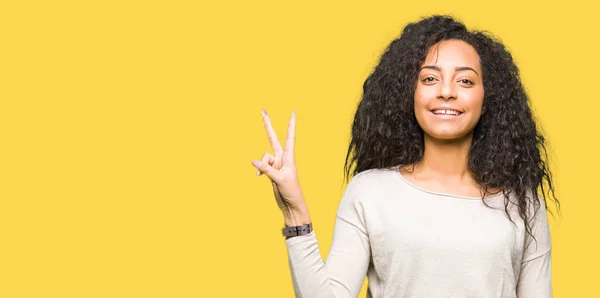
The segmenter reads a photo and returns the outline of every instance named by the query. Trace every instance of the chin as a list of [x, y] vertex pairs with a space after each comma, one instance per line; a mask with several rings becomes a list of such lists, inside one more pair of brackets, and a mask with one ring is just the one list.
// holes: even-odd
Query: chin
[[443, 131], [441, 132], [430, 132], [432, 133], [425, 132], [426, 136], [432, 139], [446, 141], [452, 141], [456, 140], [456, 141], [464, 139], [472, 135], [471, 134], [470, 132], [457, 132], [447, 131]]

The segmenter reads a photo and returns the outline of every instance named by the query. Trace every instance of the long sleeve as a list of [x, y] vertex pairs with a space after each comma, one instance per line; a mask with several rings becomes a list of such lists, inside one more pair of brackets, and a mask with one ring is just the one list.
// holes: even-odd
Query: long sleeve
[[522, 262], [520, 275], [517, 287], [517, 298], [548, 298], [552, 297], [551, 251], [551, 241], [547, 213], [543, 201], [541, 201], [541, 206], [534, 218], [532, 233], [535, 237], [524, 252], [524, 256]]
[[361, 184], [359, 174], [350, 181], [343, 196], [337, 213], [332, 244], [329, 254], [325, 263], [321, 257], [315, 231], [307, 235], [294, 237], [286, 240], [294, 288], [297, 297], [310, 298], [320, 297], [335, 298], [357, 297], [364, 281], [370, 261], [371, 254], [365, 220], [360, 199]]

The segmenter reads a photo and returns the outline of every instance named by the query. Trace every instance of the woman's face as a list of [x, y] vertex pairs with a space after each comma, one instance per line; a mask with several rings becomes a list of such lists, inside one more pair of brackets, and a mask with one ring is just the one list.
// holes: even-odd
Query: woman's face
[[414, 105], [416, 119], [427, 137], [440, 140], [452, 140], [462, 138], [470, 135], [481, 116], [484, 94], [482, 74], [479, 55], [472, 46], [462, 40], [445, 40], [431, 47], [430, 51], [421, 67], [415, 92]]

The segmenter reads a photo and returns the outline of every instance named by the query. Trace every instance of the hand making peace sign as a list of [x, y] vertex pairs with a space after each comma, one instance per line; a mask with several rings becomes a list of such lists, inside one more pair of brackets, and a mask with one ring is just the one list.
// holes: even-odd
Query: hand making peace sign
[[[281, 147], [268, 115], [263, 109], [263, 119], [268, 138], [274, 154], [265, 153], [260, 161], [254, 159], [252, 163], [258, 170], [257, 175], [264, 174], [270, 179], [278, 206], [281, 209], [288, 224], [297, 224], [301, 221], [306, 221], [308, 215], [297, 173], [294, 153], [296, 116], [294, 111], [289, 122], [286, 141], [285, 148]], [[303, 220], [299, 217], [305, 217]]]

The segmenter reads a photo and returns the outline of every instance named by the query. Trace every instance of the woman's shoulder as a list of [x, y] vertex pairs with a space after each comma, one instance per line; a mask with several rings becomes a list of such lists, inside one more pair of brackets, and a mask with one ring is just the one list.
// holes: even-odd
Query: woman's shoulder
[[366, 216], [365, 209], [371, 209], [366, 206], [372, 206], [392, 193], [391, 189], [397, 181], [393, 181], [394, 172], [389, 169], [370, 169], [359, 172], [350, 179], [340, 203], [338, 215], [344, 218], [349, 218], [348, 214], [361, 214]]
[[388, 168], [377, 168], [375, 169], [370, 169], [362, 171], [352, 177], [348, 183], [346, 190], [348, 192], [358, 194], [368, 194], [370, 197], [379, 192], [384, 193], [389, 193], [389, 188], [397, 187], [398, 179], [398, 174], [394, 169]]
[[365, 184], [365, 183], [370, 185], [374, 183], [380, 184], [382, 183], [389, 182], [389, 179], [392, 179], [398, 176], [397, 168], [373, 168], [375, 169], [370, 169], [362, 171], [352, 177], [349, 184]]

